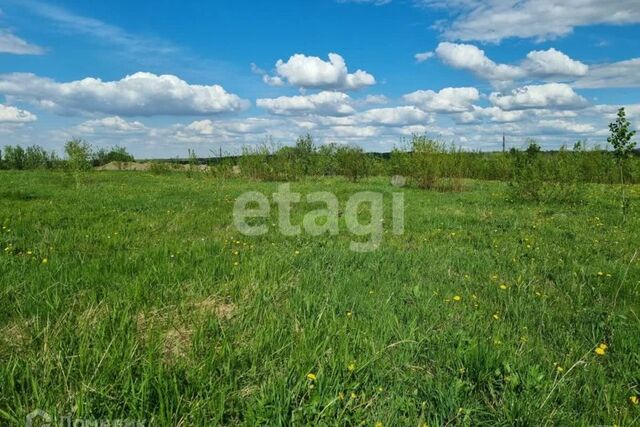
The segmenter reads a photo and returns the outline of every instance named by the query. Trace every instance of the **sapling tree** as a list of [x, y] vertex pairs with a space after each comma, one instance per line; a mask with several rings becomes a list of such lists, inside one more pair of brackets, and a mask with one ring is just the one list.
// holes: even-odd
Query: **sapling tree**
[[613, 147], [613, 152], [615, 160], [620, 172], [621, 196], [621, 205], [623, 212], [623, 219], [626, 219], [626, 214], [629, 209], [629, 202], [625, 191], [624, 182], [624, 178], [626, 161], [630, 156], [637, 143], [631, 140], [637, 132], [630, 129], [631, 123], [627, 120], [624, 107], [618, 110], [616, 121], [609, 124], [610, 135], [607, 139], [608, 143]]

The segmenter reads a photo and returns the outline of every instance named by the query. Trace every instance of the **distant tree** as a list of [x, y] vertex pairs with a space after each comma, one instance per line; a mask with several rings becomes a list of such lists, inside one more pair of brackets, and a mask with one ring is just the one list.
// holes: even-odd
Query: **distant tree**
[[103, 148], [93, 153], [92, 158], [92, 162], [94, 166], [101, 166], [113, 162], [131, 162], [135, 161], [134, 157], [129, 153], [127, 151], [125, 147], [115, 146], [108, 150]]
[[313, 140], [312, 136], [308, 133], [307, 135], [299, 137], [296, 142], [293, 152], [296, 162], [301, 170], [303, 175], [308, 175], [312, 169], [314, 157], [316, 150]]
[[55, 153], [49, 153], [41, 147], [37, 145], [33, 145], [26, 148], [25, 152], [24, 161], [24, 169], [40, 169], [51, 168], [55, 159]]
[[17, 169], [19, 170], [24, 169], [25, 163], [25, 152], [23, 148], [18, 145], [14, 146], [7, 145], [9, 146], [5, 146], [4, 161], [5, 166], [9, 169]]
[[610, 135], [607, 139], [608, 143], [611, 144], [614, 150], [614, 156], [620, 173], [621, 195], [621, 205], [623, 216], [623, 221], [626, 220], [626, 214], [630, 207], [630, 202], [626, 195], [625, 186], [625, 178], [626, 161], [632, 152], [636, 144], [632, 139], [637, 132], [634, 130], [630, 130], [630, 123], [626, 117], [625, 110], [623, 107], [618, 110], [616, 121], [609, 124]]
[[91, 169], [91, 146], [83, 140], [78, 138], [74, 138], [66, 143], [64, 148], [67, 159], [68, 168], [72, 171], [85, 171]]
[[614, 155], [618, 161], [628, 157], [632, 152], [637, 143], [631, 140], [637, 132], [634, 130], [630, 130], [630, 123], [627, 119], [624, 107], [618, 109], [616, 121], [609, 124], [609, 129], [611, 134], [607, 139], [608, 143], [612, 145], [614, 149]]

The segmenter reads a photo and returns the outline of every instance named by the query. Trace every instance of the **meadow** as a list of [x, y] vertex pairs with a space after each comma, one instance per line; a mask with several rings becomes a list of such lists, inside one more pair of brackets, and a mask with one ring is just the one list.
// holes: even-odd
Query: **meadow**
[[[376, 191], [385, 195], [385, 232], [379, 250], [361, 254], [348, 249], [353, 238], [342, 225], [338, 235], [284, 237], [274, 226], [263, 236], [247, 238], [233, 228], [232, 212], [235, 199], [245, 191], [275, 192], [277, 183], [213, 173], [203, 173], [0, 171], [0, 425], [24, 425], [25, 416], [36, 408], [58, 417], [99, 420], [144, 420], [145, 425], [343, 425], [394, 426], [484, 425], [488, 426], [637, 425], [640, 420], [640, 215], [640, 184], [627, 185], [628, 211], [620, 210], [619, 185], [585, 183], [577, 200], [514, 198], [513, 187], [504, 182], [462, 179], [456, 191], [430, 191], [418, 186], [394, 187], [387, 177], [302, 177], [290, 186], [301, 193], [332, 190], [342, 202], [357, 191]], [[405, 193], [405, 233], [398, 236], [389, 231], [391, 193]], [[293, 223], [314, 207], [302, 202], [293, 209]], [[276, 221], [274, 208], [267, 223]]]

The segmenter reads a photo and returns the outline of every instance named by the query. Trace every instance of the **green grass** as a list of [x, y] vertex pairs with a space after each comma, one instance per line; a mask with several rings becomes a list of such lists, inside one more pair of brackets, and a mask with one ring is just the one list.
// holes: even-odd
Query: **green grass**
[[[343, 225], [338, 237], [283, 237], [271, 226], [269, 234], [251, 239], [238, 234], [231, 223], [234, 198], [251, 189], [273, 194], [277, 184], [126, 172], [86, 174], [80, 187], [66, 174], [49, 172], [0, 172], [0, 424], [24, 425], [25, 415], [37, 407], [53, 414], [89, 419], [145, 419], [151, 425], [409, 425], [632, 425], [640, 421], [640, 405], [632, 405], [629, 396], [640, 395], [640, 256], [632, 258], [640, 246], [640, 185], [629, 189], [634, 210], [622, 224], [617, 187], [589, 186], [583, 205], [510, 202], [506, 183], [470, 182], [465, 193], [441, 193], [405, 188], [406, 232], [401, 237], [386, 231], [381, 249], [368, 254], [349, 251], [350, 236]], [[356, 184], [334, 178], [305, 180], [291, 185], [300, 192], [333, 190], [342, 202], [357, 190], [383, 191], [388, 215], [391, 191], [400, 191], [381, 177]], [[302, 205], [295, 208], [294, 223], [313, 207]], [[602, 342], [609, 346], [602, 357], [593, 351]]]

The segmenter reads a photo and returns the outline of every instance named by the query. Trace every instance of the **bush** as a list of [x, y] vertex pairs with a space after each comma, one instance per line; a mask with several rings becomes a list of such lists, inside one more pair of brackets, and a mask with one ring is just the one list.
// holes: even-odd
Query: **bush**
[[543, 184], [542, 169], [542, 162], [540, 158], [541, 147], [533, 140], [528, 140], [526, 150], [523, 152], [514, 148], [511, 149], [510, 154], [512, 158], [513, 170], [513, 176], [510, 185], [516, 198], [520, 198], [526, 200], [541, 200]]
[[368, 159], [362, 148], [353, 146], [340, 146], [336, 152], [336, 161], [338, 168], [338, 173], [346, 177], [351, 181], [355, 182], [369, 175], [369, 164]]
[[93, 166], [102, 166], [112, 162], [131, 162], [135, 161], [134, 157], [127, 152], [126, 148], [118, 146], [116, 146], [108, 150], [104, 149], [104, 148], [97, 151], [92, 155], [92, 162]]
[[425, 136], [414, 135], [411, 142], [411, 149], [410, 158], [408, 164], [408, 174], [411, 179], [419, 188], [428, 189], [435, 189], [439, 186], [444, 170], [442, 163], [445, 158], [445, 147], [440, 143]]
[[170, 173], [172, 169], [171, 165], [165, 162], [151, 162], [149, 166], [149, 171], [154, 174], [158, 175], [162, 175]]

